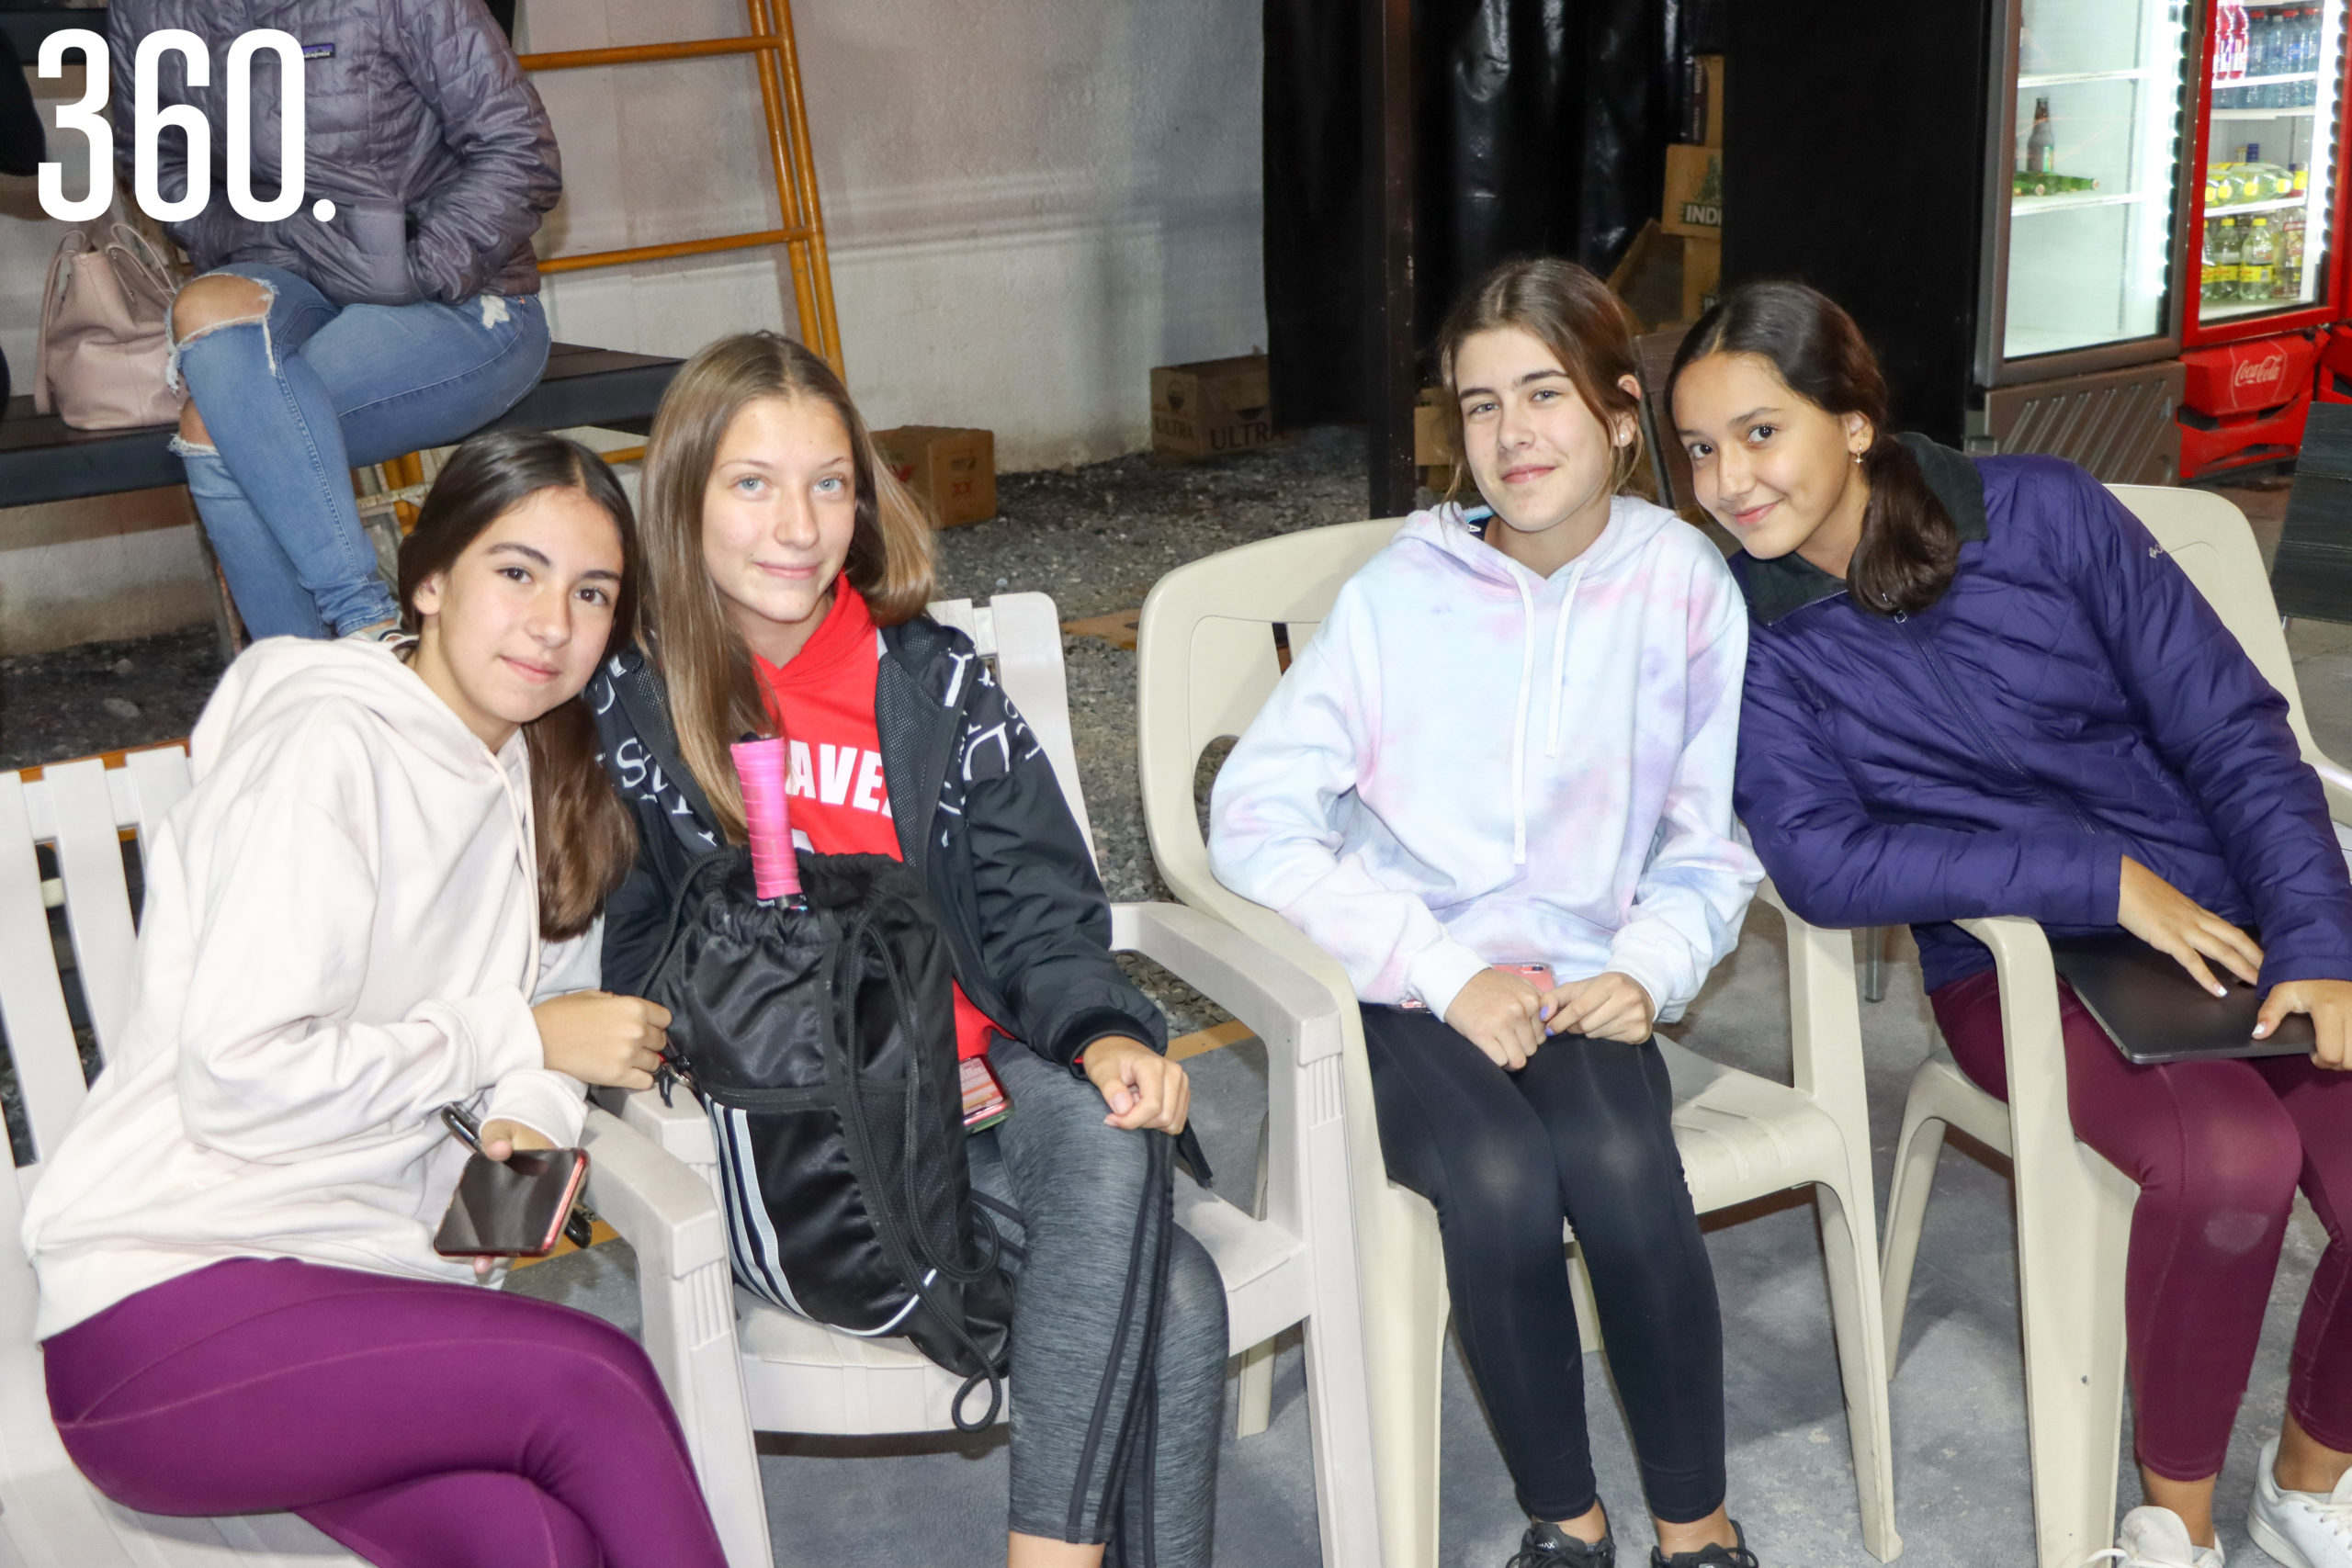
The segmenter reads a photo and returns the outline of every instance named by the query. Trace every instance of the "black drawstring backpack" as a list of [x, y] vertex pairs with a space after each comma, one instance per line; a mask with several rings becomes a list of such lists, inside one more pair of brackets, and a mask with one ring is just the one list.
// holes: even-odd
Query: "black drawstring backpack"
[[[662, 1091], [684, 1079], [702, 1100], [714, 1128], [736, 1280], [776, 1307], [861, 1337], [905, 1336], [933, 1362], [967, 1378], [950, 1408], [959, 1430], [981, 1430], [998, 1417], [1009, 1367], [1013, 1282], [1001, 1264], [1006, 1245], [984, 1210], [1021, 1224], [1020, 1212], [971, 1190], [954, 1018], [952, 957], [923, 890], [902, 862], [885, 855], [798, 854], [805, 911], [759, 901], [748, 847], [707, 853], [683, 884], [645, 995], [672, 1012]], [[1175, 1138], [1148, 1132], [1146, 1194], [1136, 1218], [1117, 1332], [1095, 1400], [1070, 1503], [1069, 1540], [1106, 1534], [1108, 1568], [1148, 1568], [1156, 1560], [1151, 1495], [1158, 1422], [1156, 1369], [1173, 1244]], [[616, 682], [616, 692], [649, 755], [707, 823], [717, 818], [677, 754], [664, 699], [648, 668]], [[986, 1414], [967, 1422], [967, 1396], [983, 1382], [990, 1392]], [[1124, 1370], [1128, 1393], [1124, 1421], [1108, 1422]], [[1106, 1479], [1094, 1520], [1084, 1512], [1096, 1476]]]
[[[996, 1419], [1008, 1363], [1013, 1289], [1001, 1264], [998, 1237], [969, 1186], [948, 953], [921, 890], [901, 863], [885, 856], [801, 854], [805, 910], [758, 900], [748, 849], [707, 855], [687, 877], [646, 995], [670, 1010], [671, 1069], [695, 1089], [712, 1121], [737, 1280], [776, 1307], [861, 1337], [906, 1337], [933, 1362], [967, 1378], [952, 1408], [958, 1427], [974, 1430]], [[967, 1425], [963, 1405], [981, 1382], [990, 1388], [987, 1415]]]

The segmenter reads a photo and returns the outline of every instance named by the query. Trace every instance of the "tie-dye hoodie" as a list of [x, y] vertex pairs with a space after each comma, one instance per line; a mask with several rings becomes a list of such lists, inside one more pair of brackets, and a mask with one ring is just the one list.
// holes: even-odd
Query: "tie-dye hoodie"
[[1731, 790], [1748, 620], [1720, 552], [1700, 533], [1656, 504], [1620, 496], [1600, 537], [1579, 558], [1544, 580], [1487, 545], [1456, 505], [1419, 513], [1351, 581], [1217, 775], [1209, 851], [1218, 878], [1241, 895], [1277, 910], [1345, 965], [1361, 999], [1392, 1004], [1417, 998], [1442, 1017], [1462, 987], [1488, 963], [1547, 962], [1560, 981], [1621, 971], [1645, 988], [1662, 1022], [1679, 1018], [1713, 964], [1732, 950], [1760, 868], [1735, 829]]

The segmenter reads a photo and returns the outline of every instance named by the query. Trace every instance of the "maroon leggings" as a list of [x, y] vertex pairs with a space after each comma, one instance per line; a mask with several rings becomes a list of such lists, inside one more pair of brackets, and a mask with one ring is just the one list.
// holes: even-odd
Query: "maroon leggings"
[[[2062, 980], [2061, 1011], [2073, 1125], [2079, 1138], [2137, 1182], [2126, 1281], [2126, 1328], [2139, 1462], [2167, 1480], [2194, 1481], [2218, 1474], [2252, 1364], [2294, 1190], [2301, 1185], [2330, 1237], [2300, 1316], [2287, 1406], [2306, 1432], [2332, 1450], [2352, 1450], [2352, 1302], [2344, 1216], [2352, 1213], [2352, 1083], [2300, 1055], [2141, 1066], [2128, 1063]], [[1929, 997], [1938, 1021], [1962, 1070], [1989, 1093], [2006, 1099], [2006, 1068], [1996, 973], [1988, 971], [1941, 987]]]
[[619, 1329], [571, 1309], [491, 1291], [277, 1259], [223, 1261], [145, 1290], [43, 1342], [50, 1406], [69, 1455], [100, 1492], [137, 1510], [169, 1516], [292, 1510], [373, 1564], [408, 1568], [725, 1568], [675, 1417], [643, 1351]]

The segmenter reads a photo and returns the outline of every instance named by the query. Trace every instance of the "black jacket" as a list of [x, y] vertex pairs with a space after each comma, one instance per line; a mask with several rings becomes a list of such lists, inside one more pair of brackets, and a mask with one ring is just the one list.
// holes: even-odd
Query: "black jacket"
[[[1113, 960], [1108, 900], [1047, 758], [967, 637], [924, 617], [885, 629], [875, 705], [889, 804], [903, 858], [923, 886], [952, 947], [956, 976], [971, 1001], [1004, 1032], [1046, 1058], [1069, 1067], [1091, 1041], [1114, 1034], [1139, 1039], [1165, 1051], [1166, 1021]], [[628, 710], [644, 657], [633, 649], [601, 670], [584, 695], [596, 717], [607, 768], [639, 818], [640, 850], [636, 870], [606, 906], [602, 969], [606, 989], [634, 994], [650, 975], [687, 868], [719, 844], [716, 831], [653, 761]]]

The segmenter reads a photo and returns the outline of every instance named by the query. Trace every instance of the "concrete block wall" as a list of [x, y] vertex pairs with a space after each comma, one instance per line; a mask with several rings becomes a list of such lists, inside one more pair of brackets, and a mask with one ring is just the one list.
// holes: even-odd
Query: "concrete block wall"
[[[795, 18], [851, 387], [872, 423], [982, 425], [996, 431], [999, 465], [1012, 470], [1104, 459], [1147, 445], [1149, 367], [1263, 345], [1259, 163], [1260, 31], [1255, 0], [1171, 0], [1148, 6], [1055, 0], [982, 7], [950, 0], [803, 1]], [[566, 195], [538, 240], [548, 256], [766, 228], [779, 221], [752, 63], [733, 57], [539, 75], [565, 156]], [[173, 491], [0, 511], [0, 654], [196, 625], [211, 613], [185, 494]], [[550, 277], [546, 299], [559, 339], [681, 355], [720, 333], [759, 326], [794, 332], [793, 295], [781, 251], [751, 251]], [[743, 0], [522, 0], [518, 45], [538, 51], [740, 35], [747, 25]], [[0, 349], [27, 385], [45, 265], [64, 228], [40, 213], [33, 180], [0, 176]], [[81, 189], [79, 136], [55, 138], [70, 189]], [[37, 83], [46, 114], [81, 89]]]
[[[1247, 352], [1264, 344], [1259, 172], [1260, 29], [1254, 0], [1183, 0], [1148, 6], [1054, 0], [990, 7], [947, 0], [878, 0], [823, 6], [802, 3], [795, 19], [850, 382], [871, 423], [980, 425], [994, 430], [1000, 466], [1013, 470], [1101, 459], [1141, 448], [1148, 440], [1148, 370], [1156, 364]], [[543, 75], [537, 80], [567, 153], [567, 197], [542, 235], [543, 255], [761, 228], [777, 221], [752, 63], [737, 58]], [[750, 325], [792, 329], [792, 293], [779, 252], [555, 276], [548, 294], [560, 337], [681, 355], [720, 333]], [[682, 0], [653, 9], [628, 0], [523, 0], [523, 47], [542, 51], [735, 34], [744, 26], [742, 0]]]

